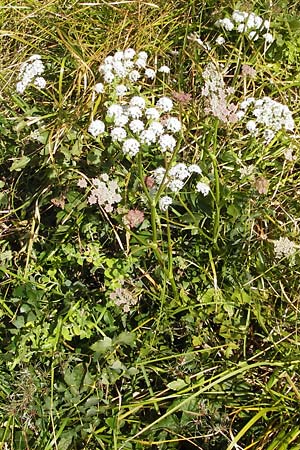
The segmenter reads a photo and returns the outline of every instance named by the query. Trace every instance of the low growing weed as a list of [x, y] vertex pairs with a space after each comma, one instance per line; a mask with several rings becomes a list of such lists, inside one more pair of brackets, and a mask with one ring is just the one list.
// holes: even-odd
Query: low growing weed
[[293, 9], [286, 15], [284, 2], [229, 3], [165, 2], [51, 2], [42, 5], [34, 1], [4, 3], [0, 10], [3, 59], [1, 67], [0, 150], [1, 177], [0, 334], [1, 338], [0, 393], [0, 449], [87, 449], [266, 449], [296, 449], [300, 444], [299, 412], [298, 291], [299, 244], [298, 119], [298, 18]]

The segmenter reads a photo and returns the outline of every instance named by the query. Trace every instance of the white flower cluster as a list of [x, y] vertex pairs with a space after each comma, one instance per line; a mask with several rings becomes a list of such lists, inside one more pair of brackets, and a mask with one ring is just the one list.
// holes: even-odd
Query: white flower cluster
[[266, 143], [270, 142], [273, 139], [277, 132], [283, 128], [289, 131], [294, 131], [294, 121], [291, 113], [288, 107], [268, 97], [264, 97], [260, 99], [256, 99], [251, 97], [241, 102], [239, 111], [237, 113], [237, 117], [241, 119], [252, 114], [251, 119], [246, 122], [246, 127], [250, 134], [257, 136], [261, 130], [263, 132], [263, 136]]
[[[156, 76], [156, 71], [146, 67], [147, 65], [148, 54], [146, 52], [142, 51], [138, 53], [132, 48], [128, 48], [123, 51], [118, 51], [114, 54], [106, 57], [103, 64], [100, 65], [99, 70], [103, 78], [103, 83], [97, 83], [94, 90], [98, 93], [103, 93], [105, 84], [109, 85], [113, 84], [117, 96], [121, 97], [125, 95], [131, 84], [136, 82], [143, 76], [149, 79], [154, 79]], [[163, 66], [158, 70], [164, 73], [168, 73], [169, 69], [167, 66]]]
[[[92, 189], [87, 201], [90, 205], [97, 204], [100, 206], [103, 206], [106, 212], [112, 212], [114, 203], [118, 203], [123, 199], [119, 193], [119, 187], [116, 181], [112, 180], [110, 181], [107, 174], [101, 174], [100, 179], [96, 178], [92, 179], [92, 183], [96, 187]], [[85, 187], [84, 182], [78, 185], [81, 187]]]
[[[108, 127], [108, 132], [113, 142], [120, 145], [124, 154], [132, 157], [136, 155], [142, 145], [154, 146], [164, 153], [168, 151], [172, 152], [177, 144], [177, 140], [173, 135], [177, 133], [181, 130], [181, 123], [175, 116], [165, 116], [165, 113], [169, 113], [173, 107], [173, 103], [171, 99], [167, 97], [162, 97], [158, 99], [155, 106], [149, 105], [147, 99], [141, 96], [134, 96], [121, 103], [113, 103], [107, 108], [106, 120]], [[88, 131], [95, 137], [105, 132], [105, 123], [100, 120], [94, 120], [89, 126]]]
[[23, 94], [28, 85], [32, 83], [37, 87], [41, 89], [45, 88], [46, 84], [46, 80], [40, 76], [44, 71], [45, 68], [40, 55], [36, 54], [30, 57], [27, 61], [22, 64], [20, 69], [19, 76], [19, 80], [16, 85], [16, 90], [18, 94]]
[[[173, 193], [178, 193], [184, 186], [187, 181], [194, 172], [199, 175], [203, 175], [201, 169], [197, 164], [192, 164], [188, 166], [183, 163], [178, 163], [172, 166], [167, 172], [165, 168], [161, 167], [158, 168], [153, 171], [153, 178], [156, 185], [154, 191], [158, 190], [163, 183], [164, 188], [169, 190]], [[166, 195], [161, 197], [159, 201], [159, 206], [162, 211], [166, 211], [173, 201], [170, 196]], [[196, 191], [201, 192], [205, 197], [209, 191], [209, 187], [207, 184], [199, 182], [196, 187]], [[201, 189], [201, 185], [203, 185]]]
[[287, 257], [293, 256], [295, 252], [295, 243], [287, 238], [285, 237], [280, 237], [280, 239], [275, 241], [274, 242], [274, 250], [276, 258]]
[[270, 24], [269, 20], [264, 20], [259, 16], [253, 13], [251, 13], [235, 10], [232, 14], [231, 18], [227, 18], [221, 19], [216, 22], [216, 25], [223, 28], [227, 31], [232, 31], [234, 30], [240, 33], [245, 33], [250, 39], [255, 41], [260, 37], [259, 32], [265, 33], [262, 36], [267, 43], [271, 43], [275, 40], [270, 32], [269, 33]]

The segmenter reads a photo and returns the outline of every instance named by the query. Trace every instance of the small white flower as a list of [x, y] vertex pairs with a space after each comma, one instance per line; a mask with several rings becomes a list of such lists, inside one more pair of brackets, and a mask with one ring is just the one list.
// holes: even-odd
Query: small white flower
[[114, 81], [115, 77], [113, 73], [109, 71], [108, 71], [104, 73], [103, 78], [105, 82], [106, 83], [110, 84], [111, 83]]
[[143, 129], [144, 131], [144, 124], [141, 120], [137, 119], [135, 119], [129, 123], [129, 127], [132, 132], [135, 133], [140, 133]]
[[184, 181], [177, 179], [173, 179], [169, 181], [168, 186], [168, 187], [172, 192], [177, 193], [184, 187]]
[[147, 108], [145, 111], [145, 115], [148, 120], [152, 119], [153, 120], [158, 120], [160, 116], [160, 113], [156, 108], [152, 107], [151, 108]]
[[160, 136], [159, 140], [159, 144], [163, 153], [169, 150], [170, 151], [171, 151], [175, 148], [176, 144], [176, 141], [173, 136], [172, 136], [168, 134], [164, 134]]
[[263, 36], [264, 40], [265, 38], [266, 43], [270, 43], [270, 44], [274, 42], [274, 38], [272, 34], [270, 33], [265, 33]]
[[[113, 56], [110, 55], [108, 56], [104, 59], [105, 65], [111, 64], [112, 64], [114, 60]], [[104, 65], [101, 65], [99, 69], [100, 71], [100, 68], [104, 66]]]
[[103, 83], [97, 83], [94, 87], [95, 92], [99, 94], [104, 92], [104, 87]]
[[137, 56], [138, 56], [139, 59], [143, 59], [143, 60], [147, 61], [148, 57], [148, 56], [147, 52], [143, 51], [139, 52]]
[[232, 31], [234, 28], [234, 23], [229, 19], [227, 17], [216, 22], [216, 25], [222, 26], [225, 30], [230, 31]]
[[135, 139], [133, 138], [129, 138], [124, 141], [122, 148], [123, 153], [130, 156], [135, 156], [139, 151], [140, 146], [139, 142]]
[[195, 173], [199, 174], [200, 176], [202, 173], [202, 171], [200, 167], [198, 166], [200, 165], [195, 164], [191, 164], [187, 169], [190, 174]]
[[155, 133], [151, 130], [147, 129], [149, 130], [143, 130], [140, 135], [140, 139], [143, 144], [151, 145], [151, 144], [156, 142], [156, 137]]
[[146, 72], [144, 73], [146, 77], [150, 79], [154, 79], [156, 75], [156, 72], [152, 69], [148, 68], [144, 71]]
[[216, 39], [216, 44], [219, 45], [223, 45], [225, 43], [225, 39], [224, 37], [220, 35], [220, 37], [219, 35]]
[[115, 89], [116, 95], [121, 97], [125, 95], [124, 94], [127, 92], [127, 87], [125, 86], [126, 85], [120, 84], [118, 85], [117, 85]]
[[163, 167], [159, 167], [153, 171], [153, 178], [154, 178], [157, 185], [160, 185], [162, 182], [165, 176], [166, 171]]
[[275, 136], [275, 132], [274, 131], [270, 129], [266, 129], [263, 134], [265, 142], [267, 143], [271, 142], [271, 141], [274, 137]]
[[127, 111], [128, 116], [134, 119], [139, 119], [142, 115], [142, 110], [137, 106], [130, 106]]
[[157, 101], [156, 106], [156, 107], [160, 109], [164, 112], [169, 112], [171, 111], [173, 107], [173, 103], [171, 99], [167, 97], [162, 97]]
[[138, 58], [135, 62], [135, 64], [139, 69], [143, 69], [145, 68], [147, 63], [146, 60], [142, 58]]
[[34, 81], [34, 85], [41, 89], [44, 89], [46, 86], [46, 81], [44, 77], [36, 77]]
[[157, 121], [153, 121], [149, 126], [149, 128], [148, 129], [152, 131], [156, 136], [162, 135], [164, 132], [164, 127], [161, 123]]
[[99, 134], [103, 134], [105, 130], [105, 123], [100, 120], [95, 120], [93, 121], [92, 121], [88, 129], [89, 132], [92, 136], [96, 138]]
[[131, 98], [129, 105], [132, 106], [136, 106], [140, 108], [140, 109], [144, 109], [146, 105], [146, 102], [144, 98], [139, 96], [135, 96]]
[[246, 127], [248, 131], [252, 134], [254, 134], [255, 133], [257, 129], [256, 122], [254, 120], [250, 120], [246, 123]]
[[166, 126], [167, 130], [172, 132], [175, 133], [180, 131], [181, 129], [181, 123], [177, 118], [173, 117], [169, 117], [166, 121]]
[[130, 48], [129, 48], [125, 50], [124, 53], [124, 59], [132, 59], [135, 55], [136, 53], [134, 49]]
[[128, 77], [131, 82], [135, 82], [140, 78], [140, 74], [139, 71], [135, 70], [133, 70], [129, 73]]
[[170, 72], [170, 68], [168, 66], [164, 65], [162, 66], [158, 69], [158, 72], [165, 73], [165, 74], [169, 74]]
[[241, 23], [244, 22], [244, 21], [246, 17], [245, 18], [245, 13], [243, 12], [241, 12], [237, 10], [235, 10], [232, 15], [232, 19], [237, 23]]
[[161, 211], [165, 212], [173, 202], [172, 198], [168, 196], [164, 196], [160, 198], [159, 203], [159, 207]]
[[124, 52], [122, 51], [119, 51], [115, 52], [115, 53], [113, 57], [114, 61], [121, 61], [124, 57]]
[[112, 141], [118, 141], [118, 142], [122, 141], [126, 138], [127, 134], [125, 129], [121, 127], [116, 127], [111, 130], [111, 135]]
[[114, 61], [113, 64], [113, 69], [115, 73], [116, 76], [120, 78], [124, 78], [127, 74], [127, 71], [122, 62], [118, 61]]
[[82, 178], [78, 180], [77, 185], [78, 187], [82, 188], [86, 188], [87, 186], [87, 182], [85, 178]]
[[257, 31], [251, 31], [248, 36], [250, 36], [248, 37], [254, 41], [256, 41], [259, 37], [259, 33], [258, 35]]
[[118, 127], [123, 127], [128, 123], [129, 119], [127, 115], [123, 114], [119, 116], [116, 116], [114, 119], [114, 124]]
[[190, 176], [190, 172], [187, 167], [186, 164], [182, 163], [178, 163], [170, 169], [168, 173], [169, 177], [176, 179], [182, 180], [182, 181], [189, 177]]
[[245, 111], [239, 110], [238, 112], [237, 110], [236, 116], [238, 120], [241, 120], [245, 115]]
[[117, 104], [113, 104], [108, 107], [107, 114], [108, 117], [113, 118], [123, 115], [123, 109], [121, 105]]
[[202, 193], [203, 196], [207, 196], [208, 195], [210, 191], [210, 187], [205, 183], [201, 182], [198, 182], [196, 186], [196, 190], [201, 193]]
[[17, 93], [22, 94], [23, 94], [27, 86], [23, 81], [19, 81], [18, 83], [17, 81], [16, 88]]

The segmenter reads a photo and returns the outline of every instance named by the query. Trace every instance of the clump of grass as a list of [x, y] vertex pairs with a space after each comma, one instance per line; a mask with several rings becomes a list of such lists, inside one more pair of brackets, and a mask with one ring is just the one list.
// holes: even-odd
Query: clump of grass
[[[297, 278], [299, 259], [298, 220], [298, 162], [297, 77], [299, 60], [297, 19], [292, 11], [286, 16], [283, 4], [256, 3], [251, 6], [209, 2], [200, 6], [195, 2], [65, 2], [52, 1], [42, 5], [36, 1], [8, 2], [0, 9], [2, 58], [1, 68], [0, 153], [1, 250], [0, 261], [1, 294], [0, 439], [2, 449], [169, 449], [298, 448], [300, 441], [298, 402], [298, 291]], [[287, 66], [281, 62], [288, 55]]]

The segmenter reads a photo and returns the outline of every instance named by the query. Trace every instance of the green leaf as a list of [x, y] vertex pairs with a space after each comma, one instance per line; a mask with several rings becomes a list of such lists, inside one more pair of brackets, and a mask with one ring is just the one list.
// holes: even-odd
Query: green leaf
[[15, 159], [10, 168], [10, 171], [19, 171], [22, 169], [29, 163], [30, 159], [30, 158], [24, 155], [20, 158]]
[[106, 336], [101, 340], [99, 340], [94, 343], [90, 348], [96, 353], [98, 354], [102, 354], [105, 353], [113, 348], [112, 341], [112, 339]]
[[116, 345], [117, 344], [133, 346], [136, 340], [136, 336], [135, 333], [129, 332], [121, 332], [115, 340]]
[[177, 379], [177, 380], [171, 382], [167, 384], [167, 387], [172, 390], [177, 391], [181, 390], [182, 389], [187, 386], [186, 382], [185, 381], [181, 379]]

